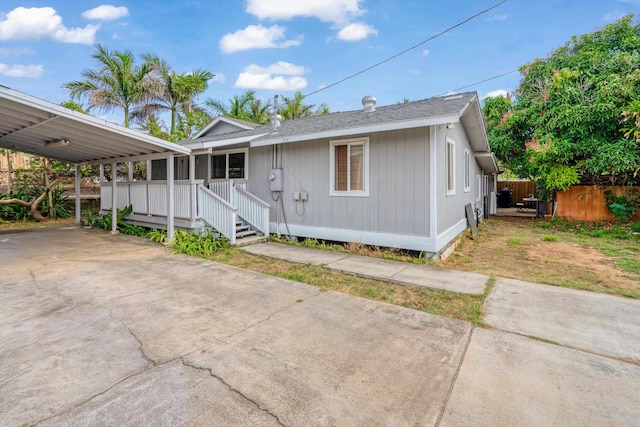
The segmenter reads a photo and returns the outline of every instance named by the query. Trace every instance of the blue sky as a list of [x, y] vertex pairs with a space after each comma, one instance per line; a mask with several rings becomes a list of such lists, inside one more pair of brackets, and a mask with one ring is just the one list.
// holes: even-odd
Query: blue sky
[[[112, 50], [130, 50], [136, 55], [155, 52], [179, 72], [201, 68], [216, 73], [216, 79], [199, 101], [209, 97], [226, 101], [250, 88], [265, 100], [276, 94], [290, 96], [299, 89], [304, 95], [313, 92], [402, 51], [495, 4], [498, 0], [327, 0], [166, 1], [162, 0], [84, 1], [29, 1], [3, 0], [0, 6], [0, 84], [57, 103], [69, 99], [62, 84], [81, 78], [82, 69], [95, 67], [90, 56], [95, 50], [92, 43], [100, 43]], [[512, 70], [561, 46], [573, 36], [591, 32], [631, 12], [640, 18], [640, 0], [509, 0], [493, 10], [397, 58], [345, 82], [312, 95], [305, 102], [309, 104], [325, 103], [333, 111], [359, 109], [363, 95], [375, 95], [379, 105], [393, 104], [404, 99], [417, 100], [439, 95]], [[518, 72], [464, 89], [477, 91], [481, 97], [515, 89], [520, 79]], [[102, 116], [120, 122], [116, 115]]]

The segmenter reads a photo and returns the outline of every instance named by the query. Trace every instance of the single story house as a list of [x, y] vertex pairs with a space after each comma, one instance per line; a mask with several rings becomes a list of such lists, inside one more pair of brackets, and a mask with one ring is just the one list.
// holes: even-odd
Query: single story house
[[[474, 215], [479, 218], [495, 212], [497, 164], [488, 142], [477, 93], [470, 92], [386, 106], [376, 107], [375, 97], [364, 97], [362, 109], [316, 116], [261, 126], [235, 119], [217, 117], [194, 138], [180, 144], [191, 149], [192, 156], [175, 158], [175, 180], [201, 180], [212, 194], [225, 201], [246, 223], [263, 232], [299, 237], [358, 243], [421, 251], [433, 256], [445, 251], [468, 226], [465, 206], [470, 204]], [[153, 161], [151, 179], [164, 181], [168, 169], [165, 160]], [[247, 203], [247, 198], [255, 205], [252, 212], [242, 215], [240, 204]]]

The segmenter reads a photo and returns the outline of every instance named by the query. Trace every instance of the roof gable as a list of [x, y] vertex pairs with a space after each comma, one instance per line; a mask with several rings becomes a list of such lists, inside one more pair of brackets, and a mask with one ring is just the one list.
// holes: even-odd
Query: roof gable
[[234, 132], [241, 130], [248, 130], [255, 129], [258, 125], [254, 123], [224, 116], [219, 116], [214, 119], [191, 139], [194, 139], [211, 135], [216, 135]]

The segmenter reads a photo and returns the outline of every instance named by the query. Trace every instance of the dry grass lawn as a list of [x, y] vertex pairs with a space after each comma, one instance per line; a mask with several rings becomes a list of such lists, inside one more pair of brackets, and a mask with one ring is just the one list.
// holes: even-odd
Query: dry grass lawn
[[583, 289], [599, 292], [620, 294], [640, 299], [640, 235], [630, 234], [628, 239], [605, 237], [589, 237], [579, 232], [582, 228], [578, 224], [568, 231], [565, 227], [555, 226], [543, 221], [523, 218], [496, 217], [484, 222], [476, 239], [465, 238], [454, 254], [446, 260], [437, 263], [440, 267], [483, 273], [498, 277], [512, 278], [531, 282]]

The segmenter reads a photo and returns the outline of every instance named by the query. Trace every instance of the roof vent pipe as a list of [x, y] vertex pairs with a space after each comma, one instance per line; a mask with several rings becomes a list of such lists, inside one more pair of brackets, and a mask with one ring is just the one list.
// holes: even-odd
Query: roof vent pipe
[[371, 96], [366, 96], [362, 99], [362, 103], [364, 107], [364, 111], [367, 112], [371, 112], [375, 111], [375, 106], [377, 101], [375, 97]]

